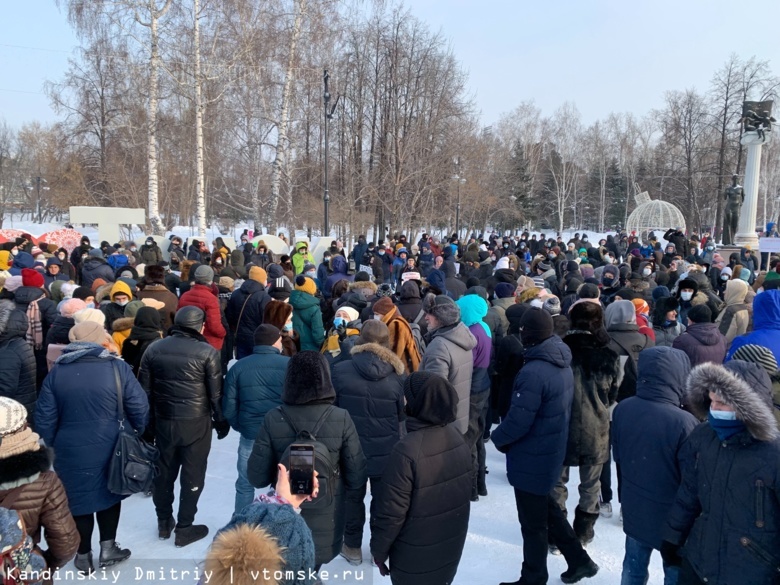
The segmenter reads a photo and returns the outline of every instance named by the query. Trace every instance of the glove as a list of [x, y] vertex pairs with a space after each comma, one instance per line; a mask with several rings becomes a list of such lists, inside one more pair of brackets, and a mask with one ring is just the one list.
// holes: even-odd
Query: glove
[[224, 439], [228, 434], [230, 430], [230, 423], [226, 420], [215, 421], [212, 423], [214, 429], [216, 430], [218, 440]]
[[673, 567], [680, 567], [682, 560], [679, 554], [679, 546], [665, 540], [662, 543], [660, 551], [664, 564]]
[[390, 574], [390, 570], [385, 562], [380, 562], [375, 559], [374, 558], [374, 563], [378, 568], [381, 576], [385, 577], [389, 575]]

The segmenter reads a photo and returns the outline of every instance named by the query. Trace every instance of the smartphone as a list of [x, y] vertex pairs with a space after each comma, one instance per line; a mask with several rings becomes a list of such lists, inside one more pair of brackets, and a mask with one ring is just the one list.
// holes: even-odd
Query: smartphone
[[298, 495], [311, 495], [314, 490], [314, 449], [312, 445], [298, 444], [292, 444], [290, 448], [289, 472], [291, 493]]

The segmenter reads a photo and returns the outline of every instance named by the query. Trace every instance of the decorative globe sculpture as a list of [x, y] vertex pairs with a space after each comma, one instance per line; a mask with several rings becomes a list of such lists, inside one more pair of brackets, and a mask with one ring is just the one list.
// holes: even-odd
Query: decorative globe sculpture
[[652, 231], [656, 232], [656, 236], [661, 236], [667, 229], [679, 227], [685, 230], [686, 224], [682, 212], [674, 205], [668, 202], [657, 200], [651, 200], [647, 192], [642, 192], [635, 196], [637, 206], [627, 220], [627, 229], [629, 233], [634, 232], [646, 241], [648, 233]]

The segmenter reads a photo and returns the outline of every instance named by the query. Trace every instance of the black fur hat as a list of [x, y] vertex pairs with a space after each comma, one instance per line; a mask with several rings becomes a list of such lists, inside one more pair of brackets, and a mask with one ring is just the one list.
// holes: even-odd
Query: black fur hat
[[316, 404], [333, 404], [336, 394], [331, 381], [330, 369], [327, 361], [323, 355], [315, 351], [303, 351], [291, 357], [287, 370], [283, 392], [281, 398], [283, 403], [291, 405]]

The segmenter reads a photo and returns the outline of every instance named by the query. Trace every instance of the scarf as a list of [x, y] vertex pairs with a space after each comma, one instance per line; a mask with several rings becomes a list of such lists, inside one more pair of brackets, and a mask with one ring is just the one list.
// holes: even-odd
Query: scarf
[[83, 357], [89, 356], [93, 356], [101, 358], [110, 358], [117, 359], [115, 355], [110, 352], [101, 345], [89, 342], [72, 342], [63, 349], [63, 353], [56, 359], [55, 364], [65, 364], [72, 363]]
[[725, 441], [742, 431], [746, 429], [744, 422], [740, 420], [730, 420], [716, 419], [709, 413], [708, 418], [710, 426], [714, 430], [721, 441]]
[[28, 321], [28, 326], [25, 338], [28, 344], [36, 351], [41, 350], [43, 343], [43, 335], [41, 313], [38, 304], [38, 299], [29, 303], [27, 309], [26, 313]]
[[25, 426], [22, 430], [3, 437], [0, 447], [0, 460], [4, 459], [27, 452], [31, 452], [40, 450], [40, 439], [39, 435], [33, 432], [30, 428]]

